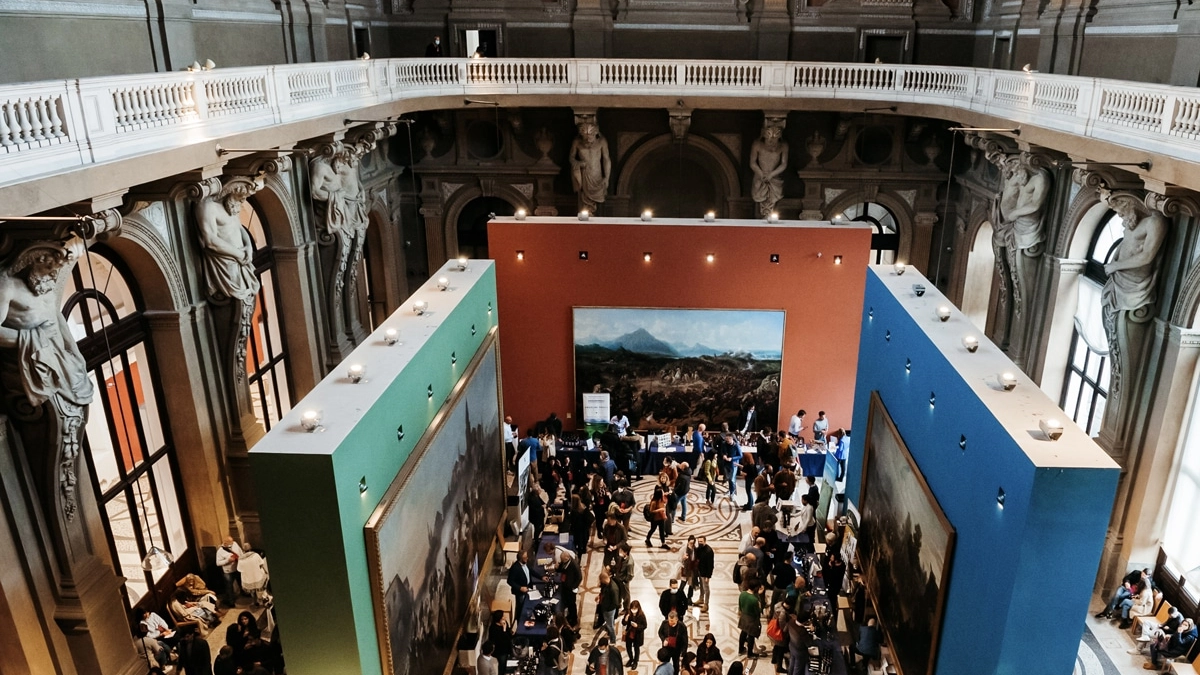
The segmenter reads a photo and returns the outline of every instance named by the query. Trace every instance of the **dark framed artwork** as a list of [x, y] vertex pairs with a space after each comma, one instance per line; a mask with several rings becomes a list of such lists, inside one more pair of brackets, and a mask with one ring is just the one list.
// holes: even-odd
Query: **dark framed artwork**
[[443, 675], [451, 658], [459, 633], [477, 590], [481, 561], [488, 561], [498, 527], [504, 516], [506, 500], [503, 484], [503, 441], [500, 424], [500, 394], [496, 340], [494, 330], [469, 364], [466, 371], [366, 523], [365, 533], [383, 672], [392, 675]]
[[868, 589], [901, 675], [933, 675], [949, 576], [953, 559], [956, 533], [929, 487], [877, 392], [872, 392], [869, 412], [860, 503], [861, 522], [857, 546], [860, 563], [863, 567]]
[[582, 393], [609, 392], [611, 415], [627, 415], [635, 428], [652, 430], [703, 422], [716, 429], [722, 421], [735, 425], [751, 403], [755, 405], [760, 426], [773, 426], [778, 417], [785, 311], [779, 310], [577, 307], [573, 309], [576, 404], [581, 405]]

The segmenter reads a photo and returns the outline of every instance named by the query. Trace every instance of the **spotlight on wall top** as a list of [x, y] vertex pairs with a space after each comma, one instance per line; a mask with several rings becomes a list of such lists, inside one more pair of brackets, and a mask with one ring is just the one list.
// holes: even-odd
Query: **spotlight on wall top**
[[843, 256], [839, 255], [835, 255], [834, 258], [834, 265], [838, 265], [842, 264]]
[[522, 250], [517, 250], [516, 253], [516, 258], [519, 262], [520, 261], [524, 260], [524, 251]]
[[922, 297], [926, 291], [926, 287], [921, 284], [913, 284], [912, 289], [913, 293], [918, 297]]
[[998, 489], [997, 498], [998, 508], [1003, 509], [1005, 504], [1006, 499], [1006, 495], [1002, 487]]
[[653, 212], [649, 209], [645, 209], [641, 214], [641, 220], [647, 222], [651, 221], [653, 217]]
[[772, 263], [778, 264], [780, 261], [780, 254], [776, 253], [771, 253], [768, 260]]
[[443, 277], [438, 277], [437, 286], [439, 291], [446, 291], [450, 290], [450, 279]]
[[950, 306], [942, 305], [937, 308], [936, 313], [938, 319], [942, 322], [948, 321], [951, 316]]
[[1017, 385], [1018, 381], [1016, 375], [1008, 371], [997, 374], [998, 382], [1005, 391], [1012, 391]]
[[707, 211], [704, 216], [704, 222], [714, 222], [716, 218], [716, 213], [713, 211]]
[[387, 328], [384, 333], [384, 339], [387, 345], [395, 345], [399, 340], [399, 331], [394, 328]]
[[426, 311], [427, 307], [427, 303], [422, 300], [418, 300], [413, 303], [413, 310], [415, 314], [419, 315], [423, 315]]
[[366, 367], [361, 364], [351, 364], [348, 368], [348, 378], [354, 383], [359, 383], [365, 381], [364, 379], [366, 372]]
[[652, 252], [647, 251], [643, 253], [643, 258], [645, 262], [651, 262], [652, 260]]
[[583, 221], [587, 221], [591, 215], [587, 209], [579, 211], [578, 216], [578, 220]]
[[457, 260], [457, 269], [460, 271], [466, 271], [468, 268], [468, 258], [465, 256], [460, 256]]
[[582, 261], [587, 261], [589, 258], [588, 251], [584, 250], [580, 250], [578, 254], [578, 259]]
[[715, 255], [711, 253], [710, 253], [706, 255], [706, 261], [709, 263], [713, 263], [715, 260]]
[[972, 335], [963, 336], [962, 343], [969, 353], [975, 353], [979, 347], [979, 339]]
[[898, 262], [894, 264], [894, 270], [897, 276], [900, 276], [904, 274], [907, 268], [907, 266], [903, 263]]
[[1039, 427], [1049, 440], [1054, 441], [1059, 439], [1063, 433], [1064, 429], [1062, 422], [1053, 418], [1044, 418], [1039, 421]]
[[526, 220], [527, 213], [525, 209], [521, 208], [516, 210], [514, 216], [516, 220], [521, 221]]
[[366, 477], [362, 476], [358, 484], [358, 487], [360, 494], [367, 492], [368, 488]]
[[779, 222], [780, 217], [777, 212], [772, 212], [767, 216], [766, 221], [771, 223], [775, 223]]
[[321, 428], [322, 413], [318, 410], [310, 409], [303, 412], [300, 419], [301, 427], [307, 432], [314, 432]]

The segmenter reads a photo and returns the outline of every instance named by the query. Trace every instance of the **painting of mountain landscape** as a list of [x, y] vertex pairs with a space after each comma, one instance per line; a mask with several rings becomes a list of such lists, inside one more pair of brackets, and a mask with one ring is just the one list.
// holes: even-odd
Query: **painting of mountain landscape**
[[752, 403], [767, 426], [778, 417], [785, 312], [769, 310], [720, 310], [576, 307], [574, 311], [574, 342], [577, 406], [583, 393], [608, 392], [613, 415], [627, 415], [637, 429], [656, 429], [702, 423], [717, 430], [723, 421], [735, 426], [742, 411]]

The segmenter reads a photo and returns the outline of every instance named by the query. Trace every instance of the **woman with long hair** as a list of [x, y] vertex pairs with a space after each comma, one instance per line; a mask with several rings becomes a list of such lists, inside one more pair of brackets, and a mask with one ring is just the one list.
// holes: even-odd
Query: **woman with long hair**
[[642, 609], [639, 600], [632, 600], [628, 610], [622, 618], [622, 625], [624, 629], [624, 639], [628, 656], [626, 668], [637, 668], [640, 655], [640, 650], [644, 642], [645, 632], [648, 625], [648, 620]]
[[656, 487], [649, 505], [650, 525], [645, 542], [647, 546], [651, 546], [651, 537], [657, 529], [660, 542], [660, 547], [664, 549], [669, 549], [665, 542], [666, 534], [666, 525], [667, 511], [666, 498], [661, 487]]

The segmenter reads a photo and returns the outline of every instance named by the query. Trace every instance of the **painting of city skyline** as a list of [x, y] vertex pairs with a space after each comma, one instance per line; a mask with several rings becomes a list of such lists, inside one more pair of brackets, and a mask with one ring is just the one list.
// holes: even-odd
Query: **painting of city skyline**
[[573, 309], [576, 401], [580, 406], [582, 393], [609, 392], [612, 415], [627, 415], [636, 428], [653, 429], [704, 422], [715, 430], [723, 421], [735, 426], [742, 412], [752, 403], [766, 426], [778, 418], [785, 312], [779, 310], [673, 309], [577, 307]]
[[480, 560], [486, 561], [506, 504], [503, 486], [503, 453], [500, 427], [496, 340], [491, 336], [474, 359], [450, 400], [444, 405], [372, 515], [365, 528], [383, 670], [389, 675], [442, 675], [454, 651], [455, 642], [476, 590]]
[[956, 532], [942, 510], [907, 448], [877, 392], [872, 392], [860, 499], [861, 523], [857, 546], [860, 563], [865, 571], [867, 586], [896, 659], [899, 675], [933, 675], [946, 591], [953, 556]]

